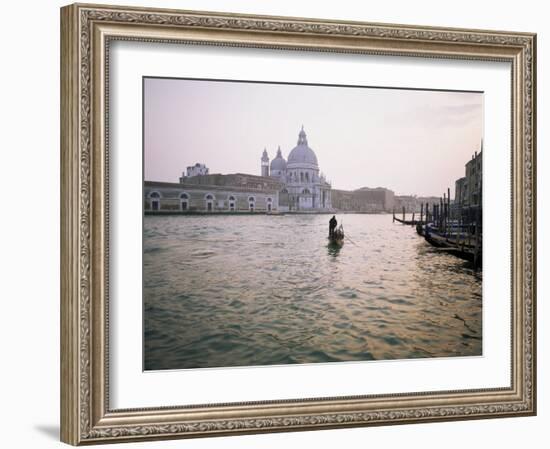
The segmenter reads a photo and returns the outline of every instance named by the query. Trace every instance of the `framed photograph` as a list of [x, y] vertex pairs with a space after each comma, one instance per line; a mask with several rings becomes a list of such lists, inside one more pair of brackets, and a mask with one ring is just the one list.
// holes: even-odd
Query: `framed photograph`
[[61, 9], [61, 326], [61, 441], [75, 445], [84, 444], [534, 415], [536, 411], [536, 185], [536, 35], [528, 33], [444, 28], [76, 4]]

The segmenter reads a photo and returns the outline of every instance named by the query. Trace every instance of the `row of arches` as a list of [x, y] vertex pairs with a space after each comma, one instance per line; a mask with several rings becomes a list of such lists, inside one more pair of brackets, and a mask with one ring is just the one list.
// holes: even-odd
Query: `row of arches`
[[[151, 203], [151, 208], [154, 212], [160, 210], [160, 205], [161, 193], [154, 191], [149, 194], [149, 198]], [[189, 210], [190, 197], [188, 193], [184, 192], [179, 195], [180, 203], [180, 210], [185, 211]], [[204, 194], [205, 207], [207, 211], [213, 211], [214, 207], [214, 202], [216, 199], [215, 195], [211, 193]], [[234, 195], [230, 195], [227, 197], [228, 209], [235, 212], [237, 199]], [[253, 212], [255, 210], [256, 202], [256, 198], [253, 196], [249, 196], [248, 201], [249, 211]], [[268, 213], [272, 211], [273, 198], [269, 197], [266, 200]]]

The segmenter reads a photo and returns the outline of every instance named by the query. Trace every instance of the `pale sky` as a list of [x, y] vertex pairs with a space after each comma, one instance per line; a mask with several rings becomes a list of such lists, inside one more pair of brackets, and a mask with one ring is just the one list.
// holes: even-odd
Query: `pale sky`
[[441, 196], [449, 186], [454, 196], [454, 181], [464, 175], [464, 165], [479, 148], [483, 133], [483, 93], [299, 85], [146, 78], [144, 89], [144, 168], [146, 180], [176, 182], [186, 167], [197, 162], [205, 163], [212, 173], [245, 173], [260, 175], [260, 160], [263, 149], [267, 149], [270, 159], [274, 158], [280, 144], [284, 159], [296, 145], [300, 128], [304, 125], [309, 145], [316, 153], [320, 168], [334, 188], [351, 190], [362, 187], [386, 187], [398, 194], [415, 194], [421, 196]]

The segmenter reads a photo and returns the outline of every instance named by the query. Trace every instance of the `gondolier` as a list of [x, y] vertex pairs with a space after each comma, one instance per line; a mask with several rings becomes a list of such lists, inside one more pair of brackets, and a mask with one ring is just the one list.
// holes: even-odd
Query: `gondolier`
[[337, 222], [335, 216], [333, 216], [329, 221], [329, 237], [333, 237], [334, 233], [335, 228], [336, 230]]

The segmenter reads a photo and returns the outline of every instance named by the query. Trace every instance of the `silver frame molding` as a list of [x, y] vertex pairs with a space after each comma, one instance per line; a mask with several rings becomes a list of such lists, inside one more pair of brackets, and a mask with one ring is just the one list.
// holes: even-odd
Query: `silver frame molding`
[[[393, 424], [536, 415], [536, 141], [535, 117], [536, 97], [536, 35], [528, 33], [442, 28], [219, 13], [75, 4], [61, 8], [61, 440], [74, 445], [114, 442]], [[296, 50], [498, 61], [510, 61], [512, 68], [512, 106], [511, 129], [512, 165], [512, 343], [511, 388], [331, 398], [307, 398], [294, 400], [152, 408], [136, 410], [113, 410], [109, 408], [108, 321], [108, 68], [109, 44], [114, 40], [123, 40]]]

